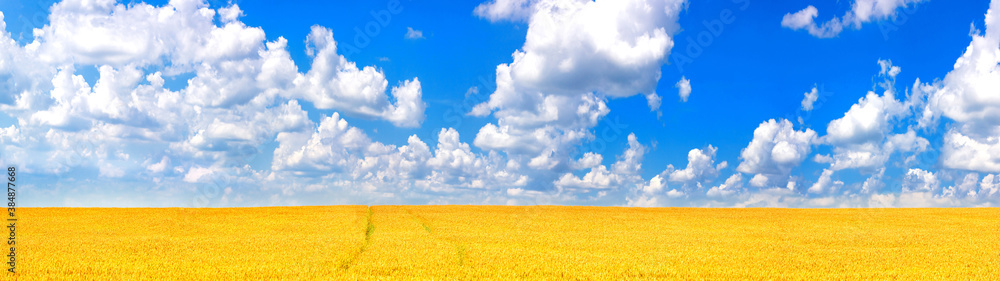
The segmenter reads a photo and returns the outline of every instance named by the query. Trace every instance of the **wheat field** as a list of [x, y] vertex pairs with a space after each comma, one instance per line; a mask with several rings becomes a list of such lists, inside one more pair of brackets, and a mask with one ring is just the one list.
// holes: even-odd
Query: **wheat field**
[[19, 208], [18, 273], [7, 277], [19, 280], [241, 280], [501, 279], [564, 280], [676, 279], [957, 279], [1000, 280], [1000, 208], [954, 209], [741, 209], [506, 206], [324, 206], [314, 207], [222, 208]]

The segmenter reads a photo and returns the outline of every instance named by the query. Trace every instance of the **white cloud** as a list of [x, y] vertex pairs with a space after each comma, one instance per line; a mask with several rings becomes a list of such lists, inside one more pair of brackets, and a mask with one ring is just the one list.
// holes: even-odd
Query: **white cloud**
[[939, 190], [940, 183], [936, 174], [932, 172], [920, 169], [909, 169], [905, 175], [903, 183], [903, 192], [934, 192]]
[[829, 38], [837, 36], [845, 28], [861, 29], [862, 24], [874, 21], [893, 19], [897, 16], [898, 11], [903, 8], [907, 8], [924, 0], [855, 0], [852, 5], [850, 10], [844, 15], [840, 17], [836, 17], [820, 25], [815, 21], [819, 14], [818, 9], [811, 5], [797, 12], [785, 14], [782, 19], [781, 26], [794, 30], [800, 30], [804, 29], [814, 36], [820, 38]]
[[690, 80], [689, 80], [682, 76], [680, 80], [675, 84], [675, 87], [678, 88], [678, 93], [680, 98], [682, 102], [687, 102], [688, 99], [691, 93], [692, 89], [691, 90]]
[[743, 188], [743, 178], [741, 173], [737, 173], [730, 176], [723, 184], [711, 188], [707, 191], [706, 195], [710, 197], [726, 197], [731, 195], [735, 193], [741, 192]]
[[627, 97], [640, 94], [645, 96], [652, 110], [659, 108], [660, 98], [654, 91], [661, 75], [660, 68], [665, 62], [673, 43], [671, 36], [679, 30], [677, 19], [683, 1], [658, 1], [649, 3], [637, 0], [621, 1], [581, 1], [567, 0], [511, 1], [497, 0], [479, 6], [474, 13], [493, 21], [506, 19], [527, 21], [528, 27], [524, 45], [512, 54], [512, 62], [498, 65], [496, 69], [496, 89], [487, 101], [474, 107], [470, 114], [477, 116], [493, 115], [498, 120], [481, 128], [474, 142], [480, 149], [501, 150], [509, 154], [530, 159], [538, 157], [543, 153], [551, 153], [563, 163], [569, 163], [570, 151], [566, 150], [594, 137], [590, 130], [609, 112], [606, 102], [608, 97]]
[[407, 39], [424, 39], [423, 32], [420, 30], [413, 29], [412, 27], [407, 27], [407, 31], [404, 37]]
[[666, 182], [660, 175], [656, 175], [651, 179], [648, 184], [644, 185], [641, 189], [642, 193], [653, 194], [657, 193], [661, 191], [667, 186]]
[[845, 184], [841, 181], [833, 181], [832, 176], [835, 171], [828, 169], [824, 169], [820, 177], [808, 190], [809, 193], [831, 193], [835, 192]]
[[837, 36], [843, 29], [844, 25], [841, 19], [835, 18], [819, 26], [815, 21], [815, 19], [818, 15], [818, 11], [814, 6], [810, 5], [805, 8], [795, 13], [789, 13], [784, 15], [781, 22], [781, 26], [795, 30], [805, 29], [812, 35], [821, 38], [828, 38]]
[[1000, 175], [991, 174], [984, 176], [980, 184], [980, 188], [976, 195], [981, 198], [986, 198], [994, 200], [1000, 199]]
[[598, 165], [592, 168], [582, 177], [578, 177], [570, 173], [566, 173], [559, 177], [553, 184], [558, 188], [604, 189], [630, 186], [637, 186], [644, 189], [646, 188], [655, 189], [657, 184], [651, 184], [645, 187], [641, 186], [643, 179], [638, 175], [641, 171], [641, 164], [647, 148], [639, 142], [633, 133], [628, 136], [628, 148], [619, 156], [617, 161], [613, 163], [610, 170], [604, 165]]
[[590, 189], [605, 189], [612, 188], [617, 178], [607, 170], [606, 166], [602, 165], [591, 169], [581, 178], [568, 173], [560, 177], [554, 184], [556, 187], [563, 188], [569, 187], [573, 188]]
[[848, 110], [843, 117], [830, 122], [827, 128], [827, 135], [825, 139], [834, 144], [856, 144], [880, 140], [890, 128], [890, 121], [895, 117], [906, 112], [904, 105], [894, 98], [893, 92], [889, 89], [882, 97], [872, 92], [868, 92], [867, 96], [861, 99]]
[[717, 176], [719, 171], [727, 166], [727, 163], [724, 161], [716, 165], [714, 161], [715, 156], [718, 149], [710, 145], [704, 149], [692, 149], [688, 154], [688, 163], [685, 169], [678, 170], [673, 170], [671, 166], [667, 169], [673, 171], [669, 173], [669, 180], [675, 182], [685, 182], [711, 180]]
[[818, 91], [817, 87], [813, 87], [811, 91], [804, 94], [804, 97], [801, 103], [801, 109], [807, 111], [811, 111], [813, 108], [814, 103], [818, 100]]
[[948, 168], [986, 172], [993, 172], [1000, 171], [1000, 137], [993, 136], [976, 139], [961, 133], [959, 129], [954, 129], [945, 134], [941, 157], [943, 165]]
[[508, 165], [503, 158], [495, 154], [483, 155], [472, 152], [469, 144], [460, 141], [459, 133], [451, 128], [442, 129], [438, 135], [438, 142], [432, 153], [429, 146], [416, 136], [409, 136], [407, 145], [398, 147], [373, 141], [363, 131], [350, 125], [336, 113], [323, 119], [313, 133], [279, 133], [277, 139], [279, 146], [275, 149], [272, 170], [304, 178], [318, 177], [347, 180], [368, 191], [386, 192], [390, 194], [414, 187], [431, 192], [453, 193], [463, 189], [477, 189], [514, 188], [526, 185], [529, 179], [518, 171], [519, 167]]
[[657, 197], [645, 195], [641, 195], [641, 196], [635, 199], [627, 198], [626, 203], [627, 201], [627, 206], [634, 207], [656, 207], [660, 206]]
[[670, 198], [677, 198], [682, 197], [686, 195], [684, 192], [674, 189], [672, 189], [666, 193], [666, 196]]
[[814, 6], [810, 5], [805, 8], [793, 14], [791, 13], [784, 15], [782, 21], [782, 26], [787, 27], [793, 29], [800, 29], [808, 27], [815, 24], [814, 18], [818, 16], [818, 10]]
[[619, 156], [617, 161], [612, 165], [612, 171], [616, 173], [623, 181], [627, 180], [630, 181], [641, 180], [638, 175], [642, 168], [642, 164], [644, 156], [647, 150], [646, 146], [639, 143], [636, 136], [633, 134], [629, 134], [627, 138], [627, 149]]
[[491, 2], [479, 4], [473, 12], [478, 16], [494, 22], [503, 20], [520, 21], [527, 20], [534, 11], [534, 3], [539, 1], [525, 0], [492, 0]]
[[209, 175], [213, 173], [213, 170], [209, 168], [199, 167], [191, 167], [183, 179], [186, 182], [193, 183], [202, 181], [202, 179]]
[[894, 78], [901, 72], [901, 68], [898, 66], [894, 66], [890, 60], [879, 60], [878, 63], [881, 69], [879, 74], [889, 77]]
[[736, 170], [740, 172], [750, 174], [757, 174], [750, 181], [755, 186], [762, 186], [767, 182], [774, 184], [785, 180], [792, 169], [797, 166], [808, 157], [812, 146], [817, 140], [816, 133], [810, 129], [803, 131], [796, 131], [793, 124], [786, 120], [776, 121], [772, 119], [760, 124], [754, 132], [754, 138], [741, 153], [742, 161]]
[[600, 165], [603, 160], [603, 156], [599, 154], [592, 152], [587, 152], [578, 160], [574, 162], [573, 169], [585, 169], [592, 168], [598, 165]]
[[979, 178], [977, 173], [968, 173], [963, 177], [955, 181], [953, 186], [945, 187], [942, 191], [943, 196], [959, 198], [968, 198], [970, 197], [975, 198], [980, 185]]
[[171, 164], [170, 158], [166, 156], [162, 156], [164, 157], [159, 162], [148, 165], [147, 165], [146, 169], [154, 173], [160, 173], [170, 168]]
[[564, 149], [579, 143], [584, 139], [592, 135], [588, 129], [597, 125], [598, 121], [609, 112], [606, 103], [595, 95], [591, 94], [578, 97], [558, 96], [544, 96], [540, 94], [532, 98], [540, 98], [532, 109], [505, 109], [495, 113], [499, 120], [498, 125], [490, 123], [482, 127], [475, 138], [474, 143], [477, 147], [494, 150], [502, 150], [510, 154], [523, 154], [537, 156], [546, 151], [555, 151], [559, 157], [566, 157], [568, 152]]
[[814, 158], [814, 162], [819, 163], [824, 163], [828, 164], [833, 162], [834, 160], [830, 155], [820, 154], [816, 154]]
[[661, 105], [662, 101], [661, 97], [655, 93], [650, 93], [645, 95], [647, 102], [648, 105], [652, 112], [653, 111], [657, 111], [659, 114], [659, 109]]
[[955, 121], [946, 134], [941, 156], [943, 165], [948, 168], [985, 172], [1000, 172], [1000, 130], [1000, 95], [995, 94], [1000, 92], [1000, 38], [1000, 1], [992, 1], [986, 16], [986, 29], [984, 34], [975, 34], [965, 52], [956, 62], [953, 70], [946, 75], [941, 86], [929, 94], [927, 110], [934, 116], [940, 115]]
[[[423, 122], [426, 105], [421, 99], [422, 93], [419, 80], [415, 78], [392, 88], [390, 96], [385, 94], [388, 84], [383, 73], [372, 66], [367, 66], [361, 69], [357, 68], [353, 62], [349, 62], [342, 55], [338, 55], [332, 33], [329, 29], [314, 25], [307, 39], [307, 50], [314, 60], [311, 68], [306, 74], [297, 76], [294, 81], [298, 96], [313, 103], [319, 109], [336, 109], [359, 115], [384, 118], [401, 127], [417, 127]], [[395, 100], [397, 104], [392, 104], [390, 100]]]
[[905, 134], [892, 134], [899, 122], [910, 115], [919, 98], [912, 94], [906, 102], [895, 99], [895, 77], [902, 70], [887, 60], [879, 60], [880, 74], [885, 80], [878, 85], [886, 89], [881, 96], [871, 90], [847, 111], [843, 117], [831, 121], [827, 127], [827, 135], [821, 139], [834, 146], [831, 166], [831, 170], [841, 170], [851, 168], [861, 168], [873, 171], [882, 167], [895, 152], [912, 152], [911, 158], [929, 148], [929, 142], [924, 138], [916, 135], [912, 128], [908, 128]]
[[872, 194], [870, 198], [868, 203], [868, 207], [877, 208], [883, 208], [892, 207], [895, 205], [896, 197], [894, 194]]
[[[537, 11], [531, 16], [524, 46], [513, 54], [513, 63], [498, 66], [497, 73], [508, 73], [513, 81], [505, 81], [498, 76], [498, 82], [511, 83], [514, 91], [521, 92], [541, 91], [550, 94], [578, 95], [582, 93], [596, 92], [615, 97], [625, 97], [637, 94], [654, 92], [660, 73], [660, 68], [673, 45], [671, 35], [680, 29], [676, 21], [684, 1], [657, 1], [650, 3], [638, 0], [616, 1], [595, 1], [552, 0], [535, 3]], [[498, 86], [497, 94], [509, 95], [515, 93], [503, 93], [504, 87]]]
[[750, 184], [755, 187], [768, 187], [768, 183], [771, 181], [769, 177], [767, 175], [763, 174], [755, 174], [749, 181]]
[[455, 174], [454, 176], [469, 176], [477, 174], [483, 167], [486, 163], [479, 157], [472, 152], [469, 144], [460, 141], [458, 132], [451, 128], [440, 130], [438, 138], [438, 144], [435, 150], [434, 157], [428, 160], [427, 164], [432, 167], [439, 169], [440, 172]]
[[[474, 13], [489, 20], [527, 21], [528, 37], [510, 63], [497, 66], [497, 91], [469, 114], [497, 118], [480, 129], [471, 144], [484, 150], [475, 150], [452, 128], [442, 128], [430, 145], [412, 134], [403, 145], [381, 143], [347, 122], [352, 117], [381, 119], [401, 127], [420, 127], [424, 118], [421, 81], [415, 77], [390, 84], [383, 72], [374, 66], [359, 66], [338, 54], [333, 33], [316, 25], [306, 39], [312, 67], [300, 73], [283, 37], [268, 42], [262, 30], [239, 22], [244, 12], [236, 5], [213, 10], [201, 1], [174, 1], [162, 7], [141, 4], [120, 5], [112, 1], [67, 1], [54, 6], [50, 23], [36, 32], [36, 41], [21, 45], [0, 27], [0, 106], [15, 124], [0, 130], [0, 152], [30, 173], [64, 174], [84, 168], [103, 178], [133, 177], [163, 186], [180, 184], [182, 188], [205, 183], [233, 170], [264, 188], [227, 188], [226, 194], [274, 190], [286, 196], [342, 187], [347, 197], [359, 194], [382, 198], [412, 197], [437, 202], [531, 203], [524, 198], [560, 203], [607, 199], [601, 203], [638, 205], [691, 204], [754, 206], [918, 206], [991, 205], [1000, 197], [1000, 114], [996, 96], [1000, 44], [996, 2], [991, 5], [985, 34], [977, 34], [946, 79], [930, 84], [915, 83], [904, 99], [890, 89], [901, 69], [887, 61], [878, 61], [886, 93], [870, 92], [827, 128], [827, 136], [820, 139], [811, 129], [796, 130], [787, 120], [762, 122], [742, 154], [738, 171], [721, 183], [714, 181], [727, 162], [716, 163], [716, 147], [690, 150], [685, 169], [669, 168], [647, 180], [640, 176], [646, 147], [630, 134], [627, 149], [610, 165], [602, 165], [605, 156], [579, 145], [588, 142], [621, 142], [627, 132], [609, 123], [610, 134], [593, 132], [609, 113], [608, 98], [643, 95], [652, 111], [657, 111], [662, 100], [654, 91], [662, 73], [658, 72], [672, 46], [681, 1], [494, 1], [479, 6]], [[899, 161], [908, 166], [920, 152], [938, 149], [943, 168], [969, 171], [906, 169], [902, 194], [879, 194], [891, 155], [906, 151]], [[814, 160], [829, 165], [807, 191], [827, 197], [811, 198], [800, 192], [806, 180], [790, 174], [810, 155], [815, 144], [832, 145]], [[857, 1], [850, 14], [874, 20], [889, 18], [904, 1]], [[940, 115], [949, 120], [939, 149], [921, 135]], [[837, 182], [837, 170], [859, 168], [872, 175], [862, 184]], [[815, 9], [789, 18], [789, 27], [809, 28], [819, 13]], [[256, 171], [247, 165], [251, 157], [272, 153], [271, 171]], [[312, 122], [302, 101], [333, 115]], [[802, 98], [802, 109], [811, 111], [818, 98], [816, 87]], [[682, 101], [690, 97], [690, 81], [684, 77], [676, 84]], [[861, 185], [864, 197], [840, 190]], [[901, 120], [916, 112], [918, 125]], [[177, 77], [192, 77], [176, 88]], [[748, 193], [744, 184], [762, 188]], [[273, 153], [265, 148], [277, 141]], [[87, 75], [95, 67], [95, 81]]]
[[[244, 13], [235, 5], [214, 10], [202, 1], [174, 1], [159, 7], [141, 3], [130, 5], [117, 4], [113, 1], [96, 2], [68, 0], [53, 5], [48, 24], [36, 31], [36, 41], [26, 46], [39, 60], [53, 66], [81, 65], [102, 65], [102, 78], [121, 82], [117, 90], [119, 94], [128, 87], [135, 87], [134, 78], [117, 78], [112, 76], [129, 75], [146, 66], [163, 67], [163, 73], [169, 76], [190, 72], [196, 73], [182, 93], [187, 101], [198, 106], [227, 107], [245, 104], [257, 99], [266, 102], [278, 95], [308, 100], [323, 109], [336, 109], [370, 118], [383, 118], [399, 126], [414, 127], [422, 123], [425, 104], [421, 100], [419, 81], [415, 79], [401, 83], [388, 96], [385, 91], [388, 86], [381, 72], [371, 67], [359, 68], [336, 53], [336, 45], [329, 30], [316, 26], [307, 38], [309, 53], [314, 59], [312, 67], [307, 74], [299, 74], [286, 49], [286, 39], [279, 37], [275, 42], [266, 42], [263, 29], [248, 27], [237, 19]], [[59, 119], [51, 119], [49, 123], [58, 123]], [[71, 68], [63, 67], [64, 71], [73, 72]], [[121, 110], [113, 106], [106, 110]]]
[[368, 148], [371, 142], [367, 135], [359, 129], [348, 125], [347, 121], [341, 118], [338, 112], [333, 115], [323, 118], [315, 132], [308, 134], [283, 132], [278, 134], [276, 139], [280, 145], [275, 149], [272, 165], [272, 170], [287, 170], [303, 172], [330, 171], [343, 171], [351, 167], [357, 156], [362, 154], [364, 150]]
[[[520, 1], [497, 0], [477, 6], [474, 14], [492, 21], [508, 20], [528, 22], [528, 29], [524, 45], [512, 54], [513, 62], [497, 65], [496, 89], [486, 102], [476, 105], [469, 114], [476, 116], [494, 115], [498, 121], [482, 126], [473, 143], [484, 150], [505, 152], [512, 160], [532, 168], [531, 175], [541, 181], [550, 177], [557, 190], [657, 187], [646, 183], [638, 174], [645, 149], [629, 134], [629, 149], [610, 167], [598, 164], [604, 159], [589, 155], [580, 160], [570, 159], [571, 149], [587, 141], [609, 142], [618, 141], [626, 134], [616, 122], [608, 122], [611, 131], [596, 135], [591, 131], [608, 113], [607, 98], [643, 95], [652, 111], [658, 112], [662, 100], [655, 90], [661, 75], [660, 68], [665, 62], [673, 43], [671, 36], [678, 31], [677, 18], [684, 1], [584, 1], [562, 0]], [[571, 171], [580, 169], [590, 169], [579, 177]], [[644, 202], [656, 202], [655, 197]]]

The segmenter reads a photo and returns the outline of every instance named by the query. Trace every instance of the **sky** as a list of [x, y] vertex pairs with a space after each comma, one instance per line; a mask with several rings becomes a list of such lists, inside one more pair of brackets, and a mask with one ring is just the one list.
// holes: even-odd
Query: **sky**
[[1000, 205], [1000, 1], [880, 0], [819, 1], [683, 0], [296, 1], [278, 4], [272, 1], [175, 0], [171, 1], [0, 1], [0, 163], [17, 168], [18, 203], [23, 206], [162, 207], [221, 207], [362, 204], [444, 204], [726, 207], [975, 207]]

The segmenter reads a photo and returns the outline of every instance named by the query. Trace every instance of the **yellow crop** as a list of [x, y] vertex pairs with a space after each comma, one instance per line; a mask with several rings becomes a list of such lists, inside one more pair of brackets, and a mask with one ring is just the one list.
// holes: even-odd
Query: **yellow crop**
[[395, 279], [739, 279], [957, 279], [1000, 280], [1000, 209], [719, 209], [671, 208], [440, 206], [333, 206], [325, 207], [230, 208], [216, 209], [159, 209], [19, 208], [18, 280], [54, 279], [75, 280], [154, 280]]

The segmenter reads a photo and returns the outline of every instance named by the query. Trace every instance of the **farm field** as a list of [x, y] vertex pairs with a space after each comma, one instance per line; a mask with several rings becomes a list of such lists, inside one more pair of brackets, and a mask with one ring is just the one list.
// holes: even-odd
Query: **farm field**
[[313, 207], [221, 208], [19, 208], [18, 280], [166, 280], [425, 279], [904, 279], [1000, 279], [1000, 208], [943, 209], [742, 209], [509, 206], [321, 206]]

